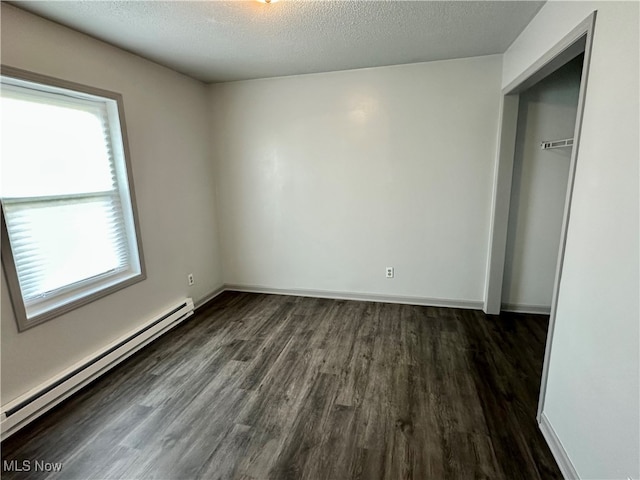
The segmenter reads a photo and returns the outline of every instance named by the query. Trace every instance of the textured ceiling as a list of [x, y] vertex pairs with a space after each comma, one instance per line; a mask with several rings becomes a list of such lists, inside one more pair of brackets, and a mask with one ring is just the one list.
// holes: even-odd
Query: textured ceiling
[[217, 82], [400, 64], [503, 53], [543, 5], [543, 1], [315, 1], [287, 0], [266, 4], [253, 1], [45, 1], [11, 2], [19, 7], [78, 30], [206, 82]]

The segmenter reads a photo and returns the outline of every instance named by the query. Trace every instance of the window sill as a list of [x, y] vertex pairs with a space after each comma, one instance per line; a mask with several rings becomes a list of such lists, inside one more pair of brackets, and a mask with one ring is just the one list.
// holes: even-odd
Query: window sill
[[40, 309], [36, 306], [30, 308], [26, 307], [24, 316], [15, 311], [18, 321], [18, 331], [21, 332], [52, 319], [58, 317], [78, 308], [106, 296], [146, 279], [145, 273], [131, 272], [125, 274], [119, 274], [116, 278], [112, 277], [83, 288], [75, 294], [67, 294], [63, 296], [59, 296], [45, 307]]

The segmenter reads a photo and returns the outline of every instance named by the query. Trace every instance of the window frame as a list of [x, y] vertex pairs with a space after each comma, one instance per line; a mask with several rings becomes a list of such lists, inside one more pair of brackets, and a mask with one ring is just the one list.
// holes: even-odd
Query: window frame
[[139, 222], [130, 156], [122, 95], [118, 93], [40, 74], [5, 65], [0, 65], [0, 76], [43, 85], [43, 90], [49, 87], [65, 89], [79, 94], [78, 99], [83, 95], [90, 95], [114, 101], [117, 108], [117, 118], [109, 118], [111, 141], [122, 143], [122, 158], [115, 158], [113, 162], [121, 163], [125, 171], [127, 187], [119, 186], [119, 194], [121, 198], [126, 190], [130, 207], [131, 229], [136, 238], [133, 242], [137, 248], [139, 271], [122, 279], [123, 274], [98, 275], [95, 281], [91, 281], [82, 286], [68, 285], [60, 288], [63, 292], [52, 296], [51, 302], [55, 303], [54, 299], [68, 297], [70, 291], [77, 291], [76, 296], [41, 313], [28, 317], [18, 278], [17, 271], [9, 238], [5, 217], [3, 200], [0, 210], [0, 248], [5, 277], [17, 325], [18, 331], [22, 332], [36, 326], [146, 279], [146, 271]]

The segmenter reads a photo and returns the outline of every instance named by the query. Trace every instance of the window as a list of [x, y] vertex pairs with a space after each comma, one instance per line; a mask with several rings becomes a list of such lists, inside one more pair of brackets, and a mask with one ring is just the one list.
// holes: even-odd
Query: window
[[133, 187], [127, 163], [127, 149], [121, 96], [3, 66], [0, 91], [1, 133], [0, 195], [2, 204], [2, 260], [19, 330], [29, 328], [145, 278], [140, 238], [136, 228]]

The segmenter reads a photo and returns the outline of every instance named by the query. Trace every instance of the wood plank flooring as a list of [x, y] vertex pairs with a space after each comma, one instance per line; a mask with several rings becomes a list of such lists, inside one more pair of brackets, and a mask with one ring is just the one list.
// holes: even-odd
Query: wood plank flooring
[[[328, 479], [546, 479], [562, 477], [536, 425], [535, 416], [547, 324], [547, 317], [527, 315], [488, 317], [478, 311], [350, 301], [225, 292], [208, 307], [3, 443], [3, 479], [49, 478], [54, 479]], [[35, 460], [62, 463], [60, 472], [35, 472]], [[31, 472], [6, 471], [10, 460], [30, 460]]]

